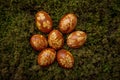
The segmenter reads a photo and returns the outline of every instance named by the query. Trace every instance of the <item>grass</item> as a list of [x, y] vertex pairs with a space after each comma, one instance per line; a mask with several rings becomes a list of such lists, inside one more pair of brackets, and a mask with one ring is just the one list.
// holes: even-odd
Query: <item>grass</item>
[[[118, 0], [0, 0], [0, 80], [119, 80], [120, 78], [120, 23], [120, 1]], [[73, 68], [69, 70], [60, 68], [56, 60], [51, 66], [44, 68], [40, 67], [37, 63], [37, 56], [39, 52], [33, 50], [29, 43], [29, 40], [32, 35], [37, 33], [42, 34], [36, 27], [35, 24], [35, 15], [39, 10], [43, 10], [49, 13], [53, 21], [53, 25], [54, 29], [58, 29], [59, 20], [64, 14], [71, 13], [71, 12], [76, 14], [78, 18], [78, 22], [75, 30], [81, 30], [86, 32], [88, 36], [87, 41], [84, 46], [83, 46], [78, 49], [72, 49], [67, 46], [65, 42], [65, 44], [64, 48], [70, 51], [73, 55], [75, 59], [75, 64]]]

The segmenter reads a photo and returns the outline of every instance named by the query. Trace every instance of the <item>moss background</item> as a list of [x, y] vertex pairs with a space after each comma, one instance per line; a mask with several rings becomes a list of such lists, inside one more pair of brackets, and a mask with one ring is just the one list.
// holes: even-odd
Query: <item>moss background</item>
[[[120, 80], [120, 0], [0, 0], [0, 80]], [[43, 34], [36, 28], [35, 23], [35, 15], [39, 10], [43, 10], [49, 13], [51, 17], [53, 20], [53, 26], [56, 30], [60, 19], [64, 14], [72, 12], [76, 14], [78, 18], [78, 22], [75, 30], [80, 30], [85, 31], [88, 35], [87, 41], [84, 46], [78, 49], [72, 49], [65, 45], [64, 48], [70, 51], [74, 56], [75, 60], [75, 64], [73, 69], [67, 70], [60, 67], [56, 60], [51, 66], [44, 68], [40, 67], [37, 63], [37, 56], [39, 52], [33, 50], [29, 43], [29, 40], [32, 35], [38, 33]]]

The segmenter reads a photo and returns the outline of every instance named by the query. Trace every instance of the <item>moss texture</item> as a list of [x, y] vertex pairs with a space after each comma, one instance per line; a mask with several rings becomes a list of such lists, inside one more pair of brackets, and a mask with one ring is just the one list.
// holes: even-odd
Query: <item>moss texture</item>
[[[120, 78], [120, 0], [0, 0], [0, 80], [119, 80]], [[74, 68], [69, 70], [60, 68], [56, 60], [51, 66], [44, 68], [40, 67], [37, 63], [37, 56], [39, 52], [33, 50], [29, 43], [29, 40], [32, 35], [38, 33], [43, 34], [36, 28], [35, 23], [35, 15], [39, 10], [43, 10], [49, 13], [53, 21], [53, 25], [54, 29], [58, 29], [59, 20], [64, 14], [71, 13], [71, 12], [76, 14], [78, 18], [78, 22], [75, 30], [81, 30], [86, 32], [88, 36], [87, 41], [84, 46], [83, 46], [78, 49], [73, 49], [69, 48], [65, 43], [64, 48], [70, 51], [73, 55], [75, 59], [75, 63]]]

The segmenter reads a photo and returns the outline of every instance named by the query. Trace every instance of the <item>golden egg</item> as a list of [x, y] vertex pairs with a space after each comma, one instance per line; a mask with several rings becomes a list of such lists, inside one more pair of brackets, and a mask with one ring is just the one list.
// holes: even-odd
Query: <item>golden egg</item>
[[50, 48], [47, 48], [43, 50], [39, 53], [38, 58], [38, 63], [39, 65], [44, 67], [47, 66], [48, 66], [54, 62], [56, 57], [56, 51], [54, 49]]
[[84, 44], [87, 38], [87, 36], [85, 32], [81, 31], [75, 31], [71, 33], [67, 38], [67, 45], [72, 48], [78, 48]]
[[33, 48], [38, 51], [40, 51], [45, 48], [47, 48], [48, 44], [47, 40], [43, 35], [39, 34], [36, 34], [32, 36], [30, 40], [30, 43]]
[[44, 11], [40, 11], [38, 12], [37, 13], [35, 17], [36, 25], [39, 30], [44, 33], [49, 33], [52, 29], [52, 23], [53, 25], [52, 20], [48, 13]]
[[58, 51], [57, 54], [57, 59], [58, 63], [61, 67], [69, 69], [73, 67], [74, 63], [74, 58], [72, 54], [68, 51], [64, 49], [62, 49]]
[[64, 44], [64, 40], [63, 36], [61, 32], [57, 30], [53, 30], [49, 33], [48, 38], [48, 40], [49, 46], [55, 49], [56, 50], [60, 49], [63, 45]]
[[74, 30], [77, 23], [77, 18], [75, 14], [70, 13], [65, 15], [61, 18], [59, 25], [59, 28], [62, 33], [69, 33], [73, 31]]

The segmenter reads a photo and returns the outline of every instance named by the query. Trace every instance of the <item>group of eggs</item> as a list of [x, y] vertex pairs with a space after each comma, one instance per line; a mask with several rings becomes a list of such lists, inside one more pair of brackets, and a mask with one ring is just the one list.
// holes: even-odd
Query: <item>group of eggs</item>
[[[35, 19], [36, 25], [39, 30], [44, 33], [48, 33], [48, 37], [47, 39], [44, 35], [38, 34], [36, 34], [31, 37], [30, 42], [31, 46], [36, 50], [41, 52], [38, 55], [38, 63], [39, 65], [45, 67], [43, 66], [48, 66], [54, 62], [55, 60], [55, 58], [58, 62], [58, 63], [61, 67], [69, 69], [73, 67], [74, 63], [74, 58], [72, 54], [71, 55], [70, 51], [63, 49], [62, 48], [64, 44], [64, 39], [63, 34], [69, 34], [67, 38], [67, 41], [66, 42], [69, 47], [74, 48], [78, 48], [84, 44], [86, 40], [87, 36], [85, 32], [81, 31], [77, 31], [71, 32], [74, 30], [77, 23], [77, 16], [76, 18], [75, 14], [71, 13], [64, 15], [61, 19], [59, 23], [59, 30], [52, 30], [53, 28], [52, 29], [53, 24], [52, 20], [48, 13], [47, 13], [44, 11], [40, 11], [36, 13]], [[48, 46], [49, 44], [49, 48]]]

